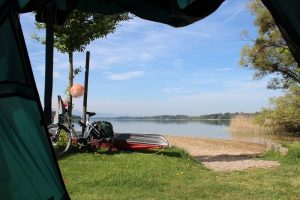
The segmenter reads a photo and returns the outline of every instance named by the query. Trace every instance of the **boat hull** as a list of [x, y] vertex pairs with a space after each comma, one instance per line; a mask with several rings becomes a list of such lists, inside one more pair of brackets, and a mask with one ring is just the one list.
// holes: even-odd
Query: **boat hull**
[[114, 145], [117, 149], [132, 150], [156, 149], [160, 149], [169, 147], [169, 144], [165, 137], [161, 135], [155, 134], [144, 134], [124, 133], [116, 133], [114, 136]]

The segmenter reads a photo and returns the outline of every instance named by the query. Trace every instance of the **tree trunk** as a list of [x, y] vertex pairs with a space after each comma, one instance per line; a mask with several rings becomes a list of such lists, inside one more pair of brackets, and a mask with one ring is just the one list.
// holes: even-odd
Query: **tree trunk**
[[72, 95], [70, 93], [70, 88], [72, 87], [73, 83], [73, 77], [74, 79], [73, 72], [74, 74], [73, 65], [73, 52], [70, 52], [68, 53], [69, 57], [69, 83], [68, 94], [69, 98], [68, 111], [71, 118], [72, 116]]

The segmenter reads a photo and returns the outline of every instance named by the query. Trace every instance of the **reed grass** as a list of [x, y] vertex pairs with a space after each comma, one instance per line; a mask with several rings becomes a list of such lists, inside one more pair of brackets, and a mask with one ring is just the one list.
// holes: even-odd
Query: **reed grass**
[[238, 132], [242, 132], [261, 133], [269, 133], [267, 134], [275, 133], [273, 132], [276, 131], [271, 128], [262, 126], [257, 123], [255, 123], [255, 120], [253, 116], [237, 115], [230, 120], [230, 130], [233, 131]]

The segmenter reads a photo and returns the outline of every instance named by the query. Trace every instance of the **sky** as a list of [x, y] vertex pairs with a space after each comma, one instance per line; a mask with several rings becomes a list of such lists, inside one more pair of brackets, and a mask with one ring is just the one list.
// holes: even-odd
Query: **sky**
[[[90, 75], [88, 97], [88, 110], [97, 112], [97, 116], [147, 116], [167, 114], [172, 115], [182, 114], [187, 115], [197, 115], [228, 112], [255, 112], [268, 105], [269, 98], [281, 95], [281, 91], [268, 90], [266, 86], [269, 78], [254, 81], [252, 77], [253, 71], [240, 66], [239, 61], [241, 48], [245, 45], [252, 44], [240, 35], [245, 29], [253, 39], [257, 36], [257, 30], [253, 23], [254, 18], [245, 6], [247, 1], [233, 0], [226, 0], [213, 14], [191, 25], [180, 28], [174, 28], [168, 25], [162, 24], [141, 19], [137, 17], [127, 22], [122, 22], [114, 33], [93, 42], [85, 49], [91, 52], [90, 65]], [[30, 37], [36, 32], [34, 25], [34, 15], [30, 13], [21, 15], [21, 22], [40, 98], [44, 96], [45, 47]], [[66, 96], [65, 92], [68, 82], [68, 55], [60, 53], [54, 50], [54, 59], [53, 109], [55, 107], [57, 95]], [[74, 53], [74, 65], [85, 67], [85, 53]], [[81, 112], [83, 97], [74, 99], [74, 109]], [[84, 71], [74, 78], [74, 83], [84, 84]], [[43, 31], [38, 34], [45, 35]]]

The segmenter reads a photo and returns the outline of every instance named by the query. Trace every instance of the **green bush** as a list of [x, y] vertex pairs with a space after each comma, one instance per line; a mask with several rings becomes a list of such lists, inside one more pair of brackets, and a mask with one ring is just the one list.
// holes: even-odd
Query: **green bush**
[[279, 97], [270, 99], [270, 108], [265, 108], [255, 117], [255, 121], [261, 125], [268, 127], [270, 127], [275, 130], [279, 132], [292, 133], [300, 134], [300, 86], [294, 86], [289, 88], [286, 92], [284, 96]]

